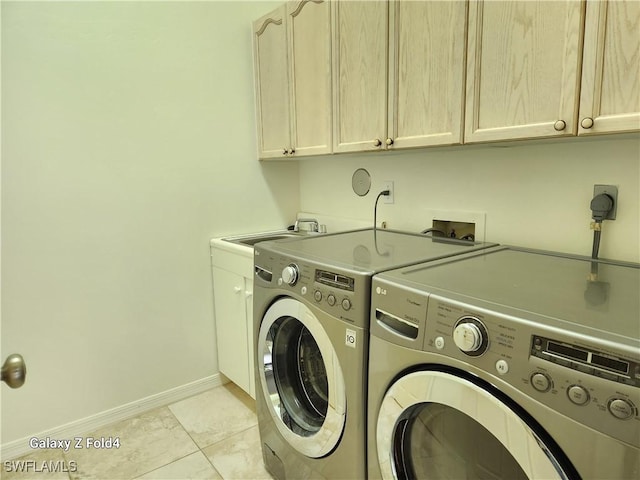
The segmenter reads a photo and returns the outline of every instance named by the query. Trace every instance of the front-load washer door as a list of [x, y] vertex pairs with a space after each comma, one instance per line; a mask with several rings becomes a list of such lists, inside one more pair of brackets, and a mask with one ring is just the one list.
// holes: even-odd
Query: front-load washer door
[[393, 383], [384, 396], [377, 422], [376, 437], [379, 464], [383, 478], [414, 479], [450, 479], [477, 478], [517, 480], [522, 479], [559, 479], [578, 478], [576, 472], [553, 441], [537, 428], [522, 410], [508, 405], [510, 401], [491, 386], [462, 372], [424, 370], [407, 374]]
[[274, 422], [280, 433], [293, 448], [308, 457], [319, 458], [331, 452], [340, 440], [346, 420], [346, 394], [343, 374], [336, 353], [330, 340], [318, 319], [305, 304], [290, 298], [283, 298], [272, 304], [263, 317], [257, 341], [257, 349], [259, 361], [259, 375], [263, 394]]

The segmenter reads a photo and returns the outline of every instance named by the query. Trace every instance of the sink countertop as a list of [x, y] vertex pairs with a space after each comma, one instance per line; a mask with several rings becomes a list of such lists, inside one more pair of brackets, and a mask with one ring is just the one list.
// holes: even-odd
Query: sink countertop
[[256, 237], [257, 236], [265, 236], [281, 234], [287, 232], [287, 230], [273, 230], [275, 231], [260, 232], [251, 234], [233, 235], [229, 235], [222, 237], [212, 238], [210, 241], [210, 247], [226, 251], [253, 259], [253, 246], [243, 244], [235, 242], [233, 240]]
[[210, 240], [210, 246], [219, 250], [222, 250], [233, 253], [253, 259], [253, 245], [241, 243], [242, 240], [247, 239], [254, 239], [264, 237], [266, 241], [269, 237], [281, 235], [294, 236], [305, 236], [309, 234], [306, 232], [295, 232], [284, 229], [282, 230], [276, 230], [236, 235], [229, 235], [222, 237], [214, 238]]

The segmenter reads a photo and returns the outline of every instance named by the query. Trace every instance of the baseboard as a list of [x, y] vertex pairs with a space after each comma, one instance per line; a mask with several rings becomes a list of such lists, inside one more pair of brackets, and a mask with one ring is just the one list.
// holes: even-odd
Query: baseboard
[[104, 426], [135, 416], [152, 409], [171, 404], [228, 382], [227, 378], [220, 374], [216, 374], [124, 405], [123, 405], [67, 424], [0, 445], [0, 457], [3, 461], [34, 452], [29, 446], [29, 439], [33, 437], [60, 439], [70, 439], [93, 431]]

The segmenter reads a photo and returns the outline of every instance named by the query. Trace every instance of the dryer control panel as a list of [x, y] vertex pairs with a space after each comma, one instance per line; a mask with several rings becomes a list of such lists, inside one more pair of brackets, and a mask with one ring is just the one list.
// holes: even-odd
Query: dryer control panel
[[640, 362], [594, 349], [536, 335], [533, 335], [530, 354], [556, 364], [571, 368], [599, 377], [631, 386], [640, 387]]
[[[425, 321], [417, 326], [424, 334], [422, 350], [455, 359], [457, 364], [482, 376], [489, 375], [499, 382], [504, 382], [529, 397], [579, 422], [627, 443], [640, 447], [640, 352], [617, 350], [610, 345], [598, 345], [598, 339], [585, 339], [517, 317], [495, 313], [434, 295], [429, 295]], [[388, 313], [400, 317], [398, 311]], [[405, 296], [412, 294], [405, 290]]]

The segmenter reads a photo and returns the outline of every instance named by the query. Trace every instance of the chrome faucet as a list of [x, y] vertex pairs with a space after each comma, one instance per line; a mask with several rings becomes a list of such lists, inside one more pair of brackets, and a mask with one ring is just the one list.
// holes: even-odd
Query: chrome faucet
[[317, 219], [309, 218], [301, 218], [296, 220], [294, 226], [293, 231], [298, 232], [300, 231], [299, 226], [300, 223], [307, 223], [311, 224], [310, 230], [308, 231], [315, 232], [319, 232], [319, 223]]

